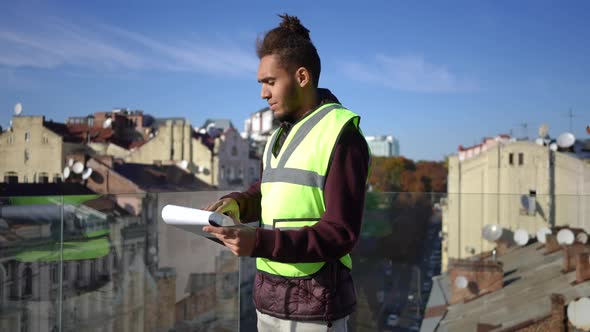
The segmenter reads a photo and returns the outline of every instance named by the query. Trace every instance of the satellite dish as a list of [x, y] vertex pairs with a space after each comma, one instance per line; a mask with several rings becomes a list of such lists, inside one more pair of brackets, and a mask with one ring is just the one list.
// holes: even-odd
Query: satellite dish
[[544, 141], [543, 138], [537, 138], [535, 141], [536, 144], [542, 146], [544, 145]]
[[70, 168], [67, 166], [66, 166], [63, 171], [63, 175], [64, 179], [67, 179], [70, 175]]
[[567, 149], [571, 147], [575, 142], [576, 138], [575, 137], [572, 133], [567, 132], [562, 134], [557, 138], [557, 144], [560, 148]]
[[547, 137], [548, 135], [549, 128], [547, 124], [542, 124], [539, 128], [538, 133], [540, 138], [542, 139]]
[[578, 321], [576, 315], [576, 308], [577, 302], [578, 301], [574, 300], [570, 302], [567, 307], [567, 316], [570, 323], [576, 327], [577, 327]]
[[555, 143], [551, 143], [550, 146], [549, 145], [551, 151], [557, 151], [558, 149], [558, 145]]
[[569, 303], [567, 311], [568, 320], [570, 321], [572, 325], [578, 329], [586, 331], [590, 328], [590, 316], [586, 313], [590, 312], [590, 299], [586, 297], [576, 300]]
[[552, 232], [549, 228], [545, 227], [543, 227], [537, 231], [537, 240], [541, 243], [546, 243], [546, 235], [552, 234]]
[[467, 288], [469, 282], [468, 281], [464, 276], [458, 276], [455, 280], [455, 286], [460, 289], [463, 289]]
[[73, 166], [72, 167], [72, 171], [77, 174], [81, 174], [84, 169], [84, 165], [80, 162], [75, 162]]
[[530, 237], [527, 230], [522, 229], [518, 229], [514, 234], [514, 242], [520, 246], [524, 246], [529, 243]]
[[92, 168], [88, 168], [83, 172], [82, 177], [83, 180], [87, 180], [91, 175], [93, 171], [93, 169]]
[[73, 166], [74, 162], [74, 161], [71, 157], [68, 161], [68, 166], [71, 167]]
[[489, 241], [494, 242], [500, 239], [502, 235], [503, 231], [503, 229], [500, 225], [494, 224], [488, 224], [483, 227], [482, 231], [482, 235], [485, 239]]
[[590, 316], [587, 315], [590, 311], [590, 300], [587, 296], [583, 298], [579, 299], [576, 306], [577, 312], [576, 316], [578, 317], [578, 327], [583, 330], [586, 330], [590, 329]]
[[569, 245], [573, 244], [575, 240], [575, 236], [573, 232], [569, 229], [565, 228], [566, 229], [561, 229], [557, 234], [557, 240], [560, 245]]
[[583, 232], [581, 232], [576, 235], [576, 242], [583, 243], [581, 244], [585, 244], [587, 243], [589, 238], [587, 233]]
[[103, 128], [105, 129], [109, 128], [112, 124], [112, 118], [107, 118], [103, 123]]
[[22, 112], [23, 108], [22, 109], [22, 105], [19, 101], [19, 103], [16, 103], [14, 107], [14, 114], [15, 116], [19, 116]]
[[187, 162], [189, 161], [183, 160], [178, 164], [179, 167], [183, 169], [187, 169], [189, 163]]

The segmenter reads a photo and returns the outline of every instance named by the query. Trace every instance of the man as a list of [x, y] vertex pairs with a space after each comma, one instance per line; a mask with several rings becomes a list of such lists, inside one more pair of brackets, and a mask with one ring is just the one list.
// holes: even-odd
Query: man
[[254, 284], [253, 297], [257, 312], [259, 331], [327, 331], [346, 331], [346, 320], [356, 307], [356, 297], [350, 271], [352, 263], [349, 254], [359, 238], [369, 164], [369, 153], [367, 144], [358, 127], [360, 117], [343, 107], [327, 89], [318, 89], [321, 66], [316, 49], [309, 37], [309, 32], [296, 17], [283, 15], [280, 26], [268, 32], [257, 44], [257, 51], [260, 61], [257, 75], [261, 88], [261, 97], [267, 101], [276, 118], [283, 123], [268, 141], [263, 156], [262, 179], [243, 193], [233, 193], [210, 205], [206, 209], [227, 214], [238, 220], [248, 222], [261, 220], [261, 228], [222, 228], [205, 226], [203, 230], [213, 234], [237, 255], [257, 257], [257, 271]]

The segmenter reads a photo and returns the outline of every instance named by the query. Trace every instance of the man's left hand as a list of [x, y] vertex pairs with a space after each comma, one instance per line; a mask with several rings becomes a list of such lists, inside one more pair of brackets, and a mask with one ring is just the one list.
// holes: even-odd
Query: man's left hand
[[221, 241], [237, 256], [250, 256], [254, 250], [256, 239], [256, 229], [249, 227], [222, 227], [204, 226], [202, 230], [211, 234]]

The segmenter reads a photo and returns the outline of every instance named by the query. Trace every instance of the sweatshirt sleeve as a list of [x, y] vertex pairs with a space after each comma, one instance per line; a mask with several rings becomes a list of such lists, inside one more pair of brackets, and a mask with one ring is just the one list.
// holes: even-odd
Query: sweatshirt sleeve
[[350, 123], [344, 128], [335, 148], [332, 161], [326, 179], [324, 194], [326, 210], [319, 222], [310, 227], [305, 227], [298, 230], [273, 230], [257, 229], [255, 247], [251, 256], [267, 258], [280, 262], [291, 263], [297, 263], [327, 261], [334, 261], [350, 252], [356, 244], [360, 234], [369, 164], [369, 153], [366, 141], [360, 132]]

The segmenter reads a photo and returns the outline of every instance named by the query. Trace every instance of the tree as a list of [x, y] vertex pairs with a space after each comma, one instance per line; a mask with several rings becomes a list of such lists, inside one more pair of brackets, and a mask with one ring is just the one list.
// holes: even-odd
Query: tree
[[399, 157], [374, 157], [372, 161], [372, 171], [369, 178], [369, 182], [374, 191], [381, 192], [446, 192], [447, 172], [444, 162], [422, 161], [415, 163], [411, 160], [401, 156]]

